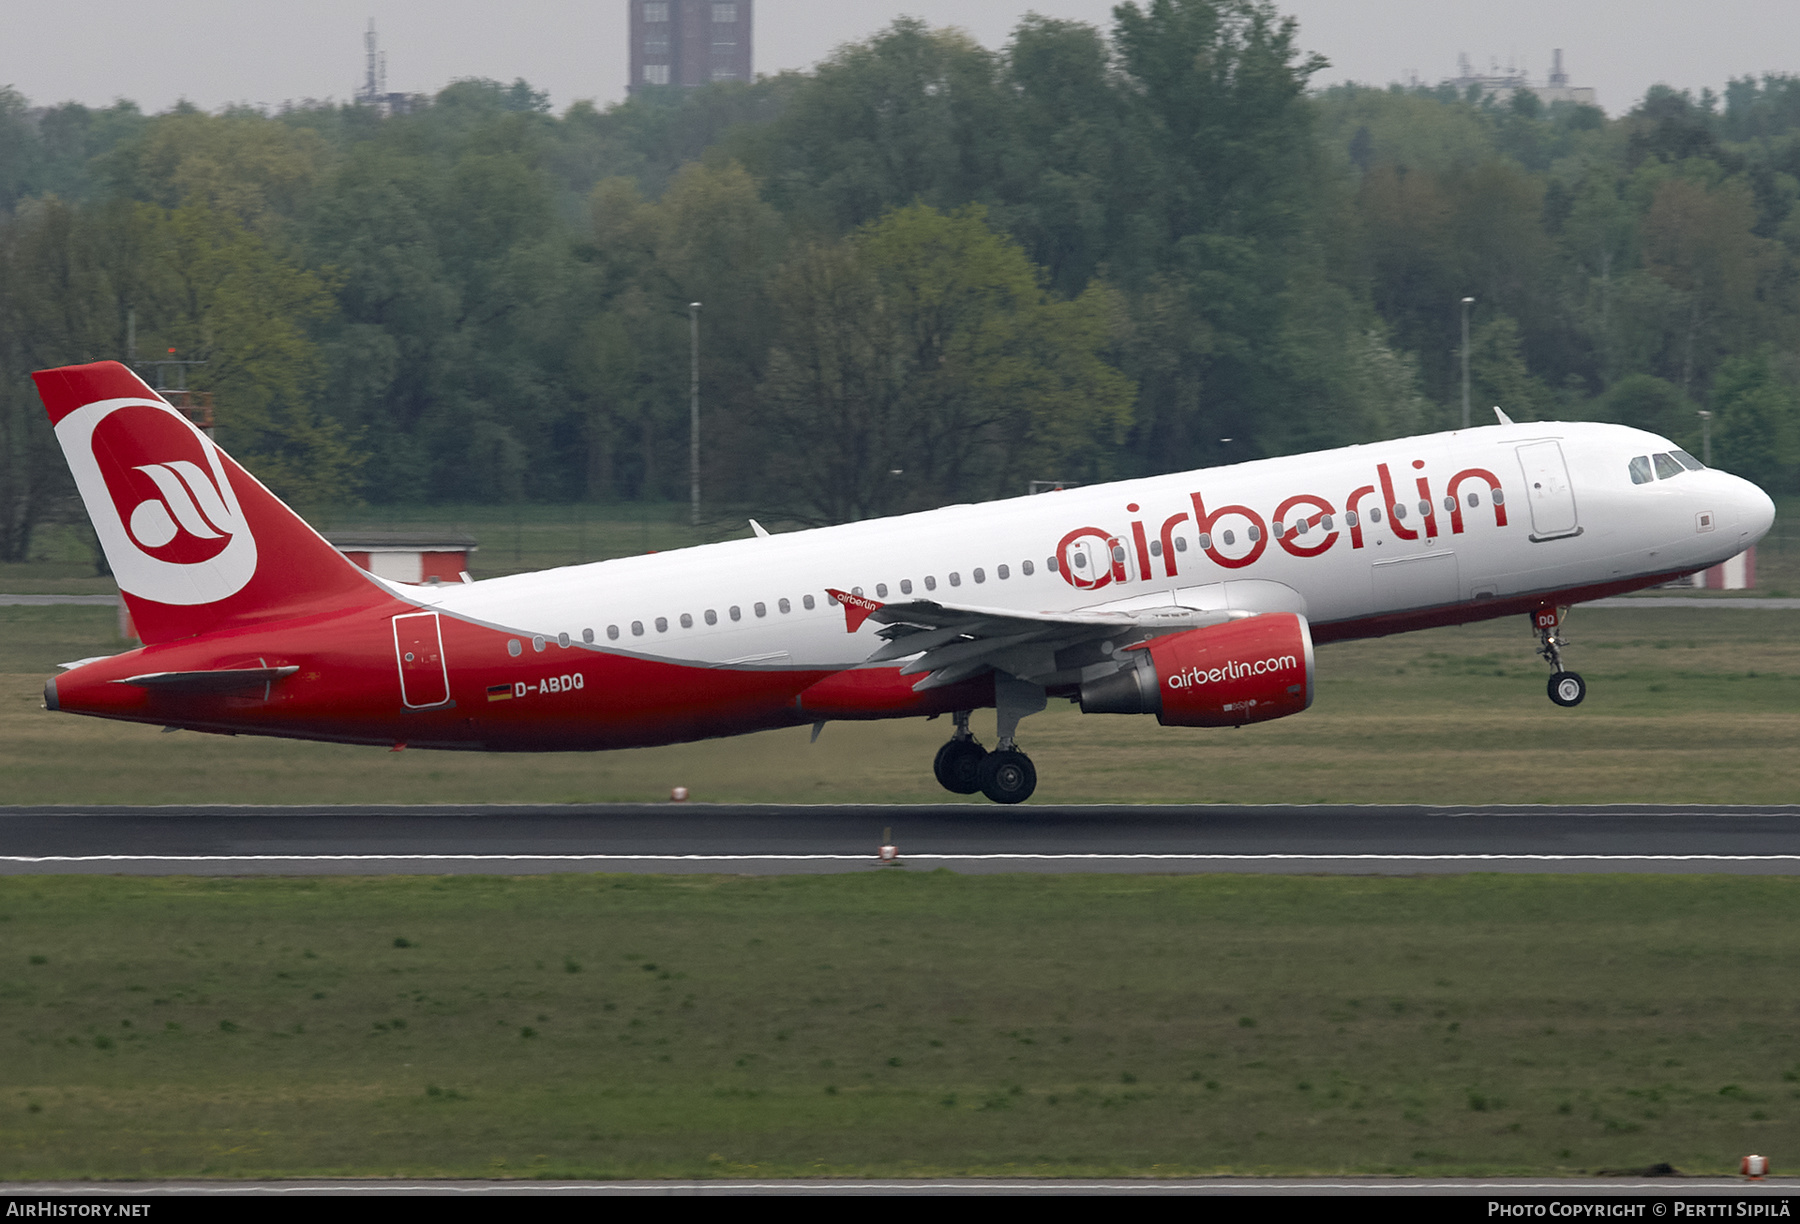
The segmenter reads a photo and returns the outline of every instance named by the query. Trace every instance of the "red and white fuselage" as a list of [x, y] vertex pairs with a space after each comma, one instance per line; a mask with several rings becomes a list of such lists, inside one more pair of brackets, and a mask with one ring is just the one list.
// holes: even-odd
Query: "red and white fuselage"
[[[1773, 503], [1749, 482], [1690, 463], [1665, 438], [1610, 424], [1504, 424], [639, 556], [459, 585], [413, 587], [382, 581], [354, 567], [121, 365], [101, 363], [38, 374], [41, 391], [145, 647], [74, 667], [45, 686], [51, 709], [206, 730], [418, 747], [505, 750], [595, 749], [674, 742], [833, 719], [907, 717], [995, 704], [996, 685], [1023, 683], [1072, 698], [1163, 632], [1205, 633], [1206, 618], [1292, 615], [1320, 643], [1535, 611], [1649, 586], [1739, 554], [1772, 526]], [[939, 652], [924, 683], [882, 628], [907, 619]], [[861, 604], [900, 611], [864, 620]]]

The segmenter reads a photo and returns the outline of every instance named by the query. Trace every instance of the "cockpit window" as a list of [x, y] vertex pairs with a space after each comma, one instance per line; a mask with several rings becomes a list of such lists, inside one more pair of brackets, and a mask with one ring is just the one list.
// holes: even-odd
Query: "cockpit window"
[[1631, 479], [1634, 484], [1642, 484], [1651, 483], [1654, 479], [1652, 473], [1650, 460], [1648, 456], [1639, 456], [1631, 459], [1629, 465]]
[[1683, 466], [1693, 471], [1705, 470], [1704, 465], [1690, 454], [1678, 449], [1670, 452]]
[[1662, 479], [1667, 479], [1682, 473], [1684, 469], [1679, 463], [1668, 454], [1659, 453], [1653, 456], [1657, 478]]

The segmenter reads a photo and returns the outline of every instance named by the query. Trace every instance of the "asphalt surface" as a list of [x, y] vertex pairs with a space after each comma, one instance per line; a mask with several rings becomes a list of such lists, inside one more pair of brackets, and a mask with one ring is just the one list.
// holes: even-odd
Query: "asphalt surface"
[[0, 874], [53, 873], [194, 874], [513, 874], [563, 872], [701, 872], [791, 874], [884, 869], [879, 847], [893, 844], [899, 869], [974, 872], [1269, 873], [1402, 874], [1488, 872], [1650, 872], [1800, 875], [1800, 806], [1744, 807], [1625, 805], [1570, 807], [1241, 806], [745, 805], [666, 804], [564, 806], [0, 807]]

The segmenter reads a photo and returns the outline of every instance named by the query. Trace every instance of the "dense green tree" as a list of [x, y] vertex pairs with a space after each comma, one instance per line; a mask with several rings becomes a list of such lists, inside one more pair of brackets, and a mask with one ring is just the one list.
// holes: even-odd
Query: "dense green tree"
[[1691, 442], [1696, 411], [1715, 411], [1721, 454], [1733, 469], [1792, 484], [1792, 403], [1800, 314], [1800, 77], [1733, 80], [1722, 98], [1659, 86], [1628, 114], [1440, 88], [1309, 87], [1323, 61], [1300, 52], [1300, 31], [1264, 0], [1135, 0], [1116, 9], [1111, 29], [1027, 16], [1000, 50], [905, 19], [804, 72], [696, 89], [643, 89], [616, 107], [578, 103], [558, 116], [528, 83], [464, 79], [393, 114], [354, 104], [141, 115], [133, 105], [40, 107], [0, 90], [0, 554], [22, 556], [34, 527], [68, 510], [24, 376], [32, 367], [129, 353], [203, 360], [190, 381], [213, 394], [222, 438], [295, 500], [665, 499], [686, 495], [690, 302], [699, 312], [704, 485], [709, 506], [750, 502], [824, 522], [1020, 491], [1027, 479], [1098, 480], [1437, 429], [1458, 420], [1461, 298], [1471, 297], [1476, 411], [1621, 420]]
[[764, 421], [776, 444], [768, 461], [777, 486], [798, 492], [783, 507], [820, 521], [839, 521], [952, 500], [1015, 495], [1034, 477], [1093, 474], [1096, 455], [1117, 445], [1128, 419], [1133, 388], [1105, 358], [1115, 320], [1113, 293], [1096, 286], [1072, 301], [1055, 298], [1018, 246], [992, 230], [979, 206], [948, 214], [916, 204], [891, 213], [844, 242], [808, 247], [783, 271], [777, 301], [783, 321], [764, 389]]
[[1716, 417], [1712, 429], [1712, 456], [1714, 464], [1777, 492], [1800, 491], [1800, 386], [1793, 377], [1792, 362], [1779, 360], [1766, 349], [1728, 359], [1721, 365], [1712, 390], [1711, 405]]

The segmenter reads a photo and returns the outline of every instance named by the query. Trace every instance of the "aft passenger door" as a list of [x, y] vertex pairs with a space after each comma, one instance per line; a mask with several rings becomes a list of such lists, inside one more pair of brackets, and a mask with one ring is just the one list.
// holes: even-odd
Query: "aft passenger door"
[[1581, 534], [1574, 495], [1565, 460], [1557, 441], [1547, 440], [1519, 446], [1517, 452], [1523, 475], [1533, 526], [1530, 539], [1535, 542]]
[[403, 703], [406, 707], [415, 709], [441, 705], [449, 700], [447, 666], [442, 645], [438, 614], [433, 612], [398, 615], [392, 619]]

